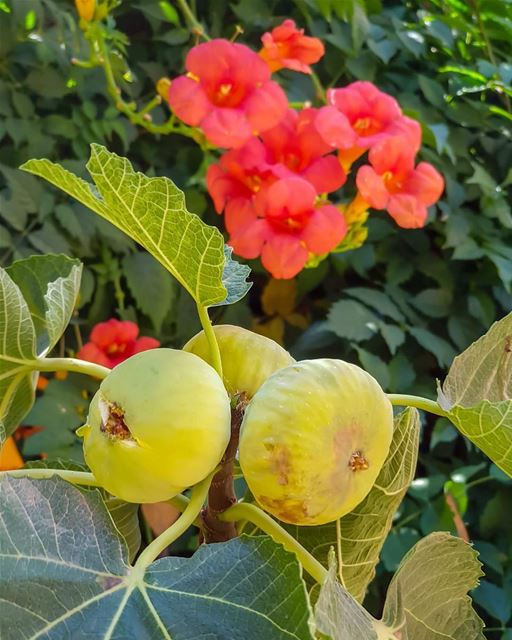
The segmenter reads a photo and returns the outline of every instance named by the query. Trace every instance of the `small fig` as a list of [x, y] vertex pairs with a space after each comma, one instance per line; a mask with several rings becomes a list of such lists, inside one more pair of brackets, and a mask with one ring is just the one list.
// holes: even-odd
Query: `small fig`
[[298, 362], [276, 372], [260, 388], [246, 408], [240, 435], [240, 464], [249, 488], [257, 501], [264, 509], [282, 521], [299, 525], [317, 525], [331, 522], [352, 511], [365, 497], [373, 485], [388, 454], [393, 432], [393, 413], [391, 404], [375, 379], [359, 367], [339, 360], [319, 359]]
[[[213, 328], [220, 348], [223, 371], [224, 383], [228, 392], [231, 396], [244, 392], [247, 398], [251, 398], [263, 383], [271, 374], [295, 361], [290, 354], [273, 340], [238, 326], [226, 325], [218, 325]], [[211, 358], [209, 346], [205, 333], [201, 331], [184, 346], [184, 350], [195, 354], [211, 364]]]
[[84, 439], [85, 460], [96, 478], [107, 491], [124, 500], [139, 503], [163, 501], [204, 479], [219, 463], [230, 439], [230, 402], [222, 381], [214, 369], [195, 355], [177, 350], [161, 348], [142, 352], [117, 365], [102, 382], [90, 405], [87, 423], [79, 430]]

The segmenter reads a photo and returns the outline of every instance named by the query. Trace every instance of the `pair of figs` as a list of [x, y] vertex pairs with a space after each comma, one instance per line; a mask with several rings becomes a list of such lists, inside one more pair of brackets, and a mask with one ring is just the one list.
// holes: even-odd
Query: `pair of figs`
[[246, 481], [255, 499], [264, 509], [284, 522], [301, 525], [316, 525], [333, 521], [351, 511], [362, 501], [372, 487], [388, 453], [393, 431], [393, 414], [391, 404], [375, 379], [359, 367], [339, 360], [323, 359], [295, 362], [288, 352], [271, 340], [238, 327], [223, 325], [215, 327], [223, 365], [223, 381], [210, 364], [209, 347], [203, 331], [191, 339], [182, 350], [156, 349], [137, 354], [116, 367], [101, 384], [91, 403], [87, 424], [81, 428], [86, 461], [99, 482], [113, 495], [131, 502], [154, 502], [168, 499], [205, 478], [219, 464], [230, 438], [232, 397], [242, 392], [248, 400], [240, 432], [239, 460]]

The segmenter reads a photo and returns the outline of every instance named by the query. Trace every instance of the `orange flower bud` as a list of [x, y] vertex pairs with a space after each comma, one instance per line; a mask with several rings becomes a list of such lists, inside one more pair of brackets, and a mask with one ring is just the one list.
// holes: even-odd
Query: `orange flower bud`
[[75, 0], [75, 5], [80, 18], [88, 22], [92, 21], [94, 17], [96, 8], [96, 0]]

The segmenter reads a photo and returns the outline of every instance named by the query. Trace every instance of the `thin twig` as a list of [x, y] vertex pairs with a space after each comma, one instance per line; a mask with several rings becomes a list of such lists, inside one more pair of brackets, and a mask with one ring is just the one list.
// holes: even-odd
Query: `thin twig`
[[458, 510], [456, 502], [453, 496], [448, 492], [445, 495], [445, 501], [452, 514], [453, 519], [454, 523], [457, 533], [458, 537], [469, 543], [470, 539], [468, 531], [464, 522]]

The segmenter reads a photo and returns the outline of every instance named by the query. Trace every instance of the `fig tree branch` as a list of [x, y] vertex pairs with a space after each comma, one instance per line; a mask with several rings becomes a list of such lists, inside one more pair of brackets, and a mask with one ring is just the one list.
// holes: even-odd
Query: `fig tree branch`
[[294, 553], [302, 566], [319, 584], [323, 584], [327, 576], [327, 569], [319, 562], [290, 534], [272, 518], [258, 507], [254, 505], [242, 502], [232, 506], [223, 513], [219, 515], [219, 519], [229, 522], [233, 522], [241, 520], [246, 520], [251, 522], [264, 532], [273, 538], [274, 541], [283, 545], [286, 550]]
[[208, 495], [208, 503], [202, 514], [202, 530], [205, 542], [223, 542], [235, 538], [238, 534], [234, 523], [221, 520], [219, 516], [237, 502], [234, 486], [233, 470], [235, 458], [238, 447], [240, 428], [247, 402], [244, 393], [233, 397], [232, 401], [231, 418], [231, 438], [220, 464], [220, 468], [214, 477]]

